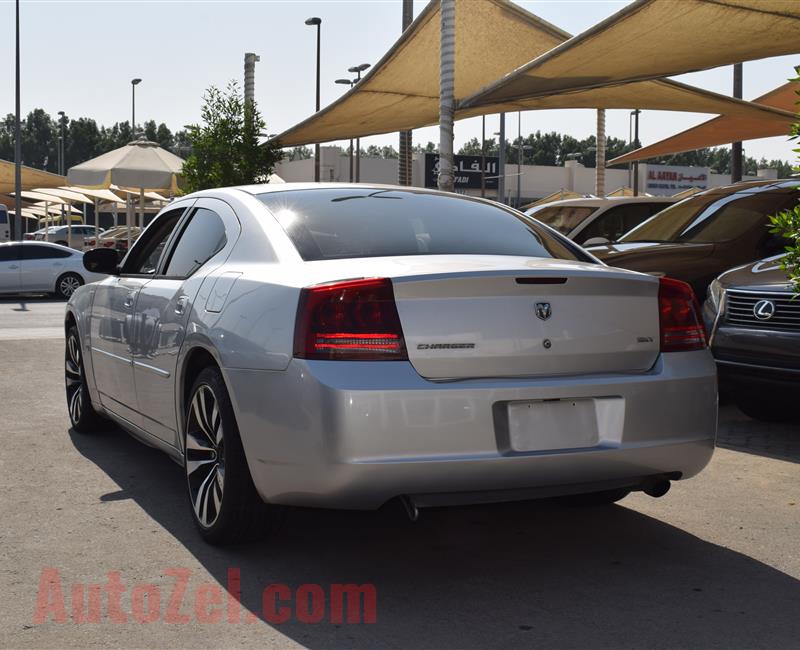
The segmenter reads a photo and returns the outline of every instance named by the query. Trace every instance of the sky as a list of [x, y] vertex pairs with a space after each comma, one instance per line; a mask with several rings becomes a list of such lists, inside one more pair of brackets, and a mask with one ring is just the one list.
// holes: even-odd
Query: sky
[[[242, 82], [244, 52], [254, 52], [262, 57], [256, 68], [256, 98], [270, 133], [279, 133], [308, 116], [314, 108], [315, 29], [304, 24], [306, 17], [322, 17], [321, 106], [325, 106], [347, 90], [333, 80], [348, 76], [347, 68], [360, 63], [375, 63], [393, 44], [401, 32], [401, 0], [171, 0], [21, 0], [21, 101], [23, 115], [39, 106], [54, 116], [62, 109], [71, 117], [90, 117], [105, 125], [131, 119], [131, 78], [143, 78], [136, 90], [136, 122], [153, 119], [175, 130], [199, 120], [202, 95], [209, 85], [225, 86], [232, 78]], [[525, 9], [575, 35], [626, 6], [625, 0], [518, 0]], [[522, 115], [522, 133], [538, 130], [564, 132], [580, 139], [595, 133], [595, 110], [528, 111]], [[14, 2], [0, 0], [0, 115], [14, 112]], [[793, 75], [793, 66], [800, 63], [800, 55], [744, 63], [744, 99], [751, 99], [777, 87]], [[708, 115], [646, 110], [640, 117], [640, 140], [647, 145], [712, 117]], [[681, 81], [728, 95], [733, 91], [731, 66], [675, 77]], [[778, 137], [744, 142], [746, 156], [795, 161], [788, 138]], [[629, 111], [608, 110], [607, 135], [627, 140]], [[456, 149], [472, 137], [480, 137], [480, 117], [455, 123]], [[391, 144], [397, 148], [397, 133], [363, 138], [362, 146]], [[414, 142], [438, 141], [438, 129], [431, 127], [414, 131]], [[507, 133], [517, 134], [516, 115], [507, 117]], [[487, 135], [497, 130], [497, 116], [487, 117]], [[418, 15], [426, 3], [414, 1], [414, 16]], [[457, 7], [481, 0], [458, 0]]]

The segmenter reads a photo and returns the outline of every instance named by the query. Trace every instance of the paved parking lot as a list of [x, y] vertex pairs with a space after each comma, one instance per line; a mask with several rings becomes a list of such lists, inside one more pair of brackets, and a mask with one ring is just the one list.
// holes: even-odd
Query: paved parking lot
[[[359, 513], [292, 510], [270, 541], [224, 549], [209, 548], [197, 538], [186, 506], [181, 470], [165, 456], [138, 443], [114, 428], [88, 437], [70, 432], [63, 398], [60, 325], [63, 303], [36, 300], [0, 302], [0, 357], [2, 364], [3, 443], [0, 447], [0, 647], [190, 647], [291, 646], [472, 648], [497, 647], [617, 648], [621, 647], [796, 648], [800, 627], [800, 436], [797, 426], [756, 424], [728, 405], [721, 410], [720, 446], [709, 468], [697, 478], [677, 484], [659, 501], [637, 493], [615, 506], [578, 510], [547, 502], [424, 511], [415, 525], [394, 513]], [[262, 590], [268, 585], [319, 585], [323, 590], [336, 583], [374, 584], [377, 595], [375, 624], [301, 623], [295, 615], [282, 624], [250, 620], [262, 613]], [[108, 614], [106, 592], [97, 592], [101, 622], [76, 622], [92, 610], [92, 584], [106, 585], [109, 572], [118, 572], [125, 589], [120, 600], [126, 622], [114, 622]], [[241, 611], [236, 609], [226, 590], [219, 622], [202, 622], [198, 593], [227, 586], [238, 569], [241, 580]], [[155, 611], [158, 620], [147, 623], [133, 619], [137, 592], [139, 611]], [[181, 575], [189, 582], [178, 608], [170, 610]], [[48, 620], [36, 623], [37, 598]], [[88, 595], [88, 608], [77, 607], [82, 592]], [[65, 622], [55, 622], [62, 603]]]

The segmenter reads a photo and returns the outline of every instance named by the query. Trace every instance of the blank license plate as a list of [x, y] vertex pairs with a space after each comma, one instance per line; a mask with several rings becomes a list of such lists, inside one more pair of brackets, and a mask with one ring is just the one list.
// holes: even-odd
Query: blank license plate
[[540, 401], [514, 402], [508, 404], [508, 417], [510, 445], [514, 451], [536, 451], [582, 448], [596, 446], [599, 441], [598, 427], [595, 400], [583, 398]]

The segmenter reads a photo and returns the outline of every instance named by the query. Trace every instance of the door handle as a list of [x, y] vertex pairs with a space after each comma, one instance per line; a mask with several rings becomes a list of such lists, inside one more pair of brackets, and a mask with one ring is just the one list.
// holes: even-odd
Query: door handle
[[130, 309], [133, 307], [135, 300], [135, 292], [131, 292], [127, 294], [127, 295], [124, 301], [123, 305], [125, 309]]
[[182, 296], [176, 300], [176, 304], [174, 310], [177, 315], [183, 315], [185, 311], [188, 301], [188, 296]]
[[15, 270], [19, 268], [19, 266], [17, 265], [10, 265], [8, 268], [11, 270]]

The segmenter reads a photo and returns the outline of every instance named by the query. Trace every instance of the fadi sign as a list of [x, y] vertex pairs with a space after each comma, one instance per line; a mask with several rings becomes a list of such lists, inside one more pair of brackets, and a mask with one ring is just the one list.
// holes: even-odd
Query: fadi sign
[[[454, 166], [455, 189], [481, 189], [481, 156], [465, 155], [454, 155]], [[425, 153], [425, 186], [429, 188], [436, 188], [439, 169], [439, 154]], [[485, 188], [490, 189], [497, 189], [498, 185], [499, 163], [499, 158], [486, 156], [485, 161]]]
[[684, 190], [692, 188], [704, 189], [708, 188], [709, 169], [704, 167], [669, 166], [648, 164], [647, 169], [645, 192], [654, 195], [669, 196]]

